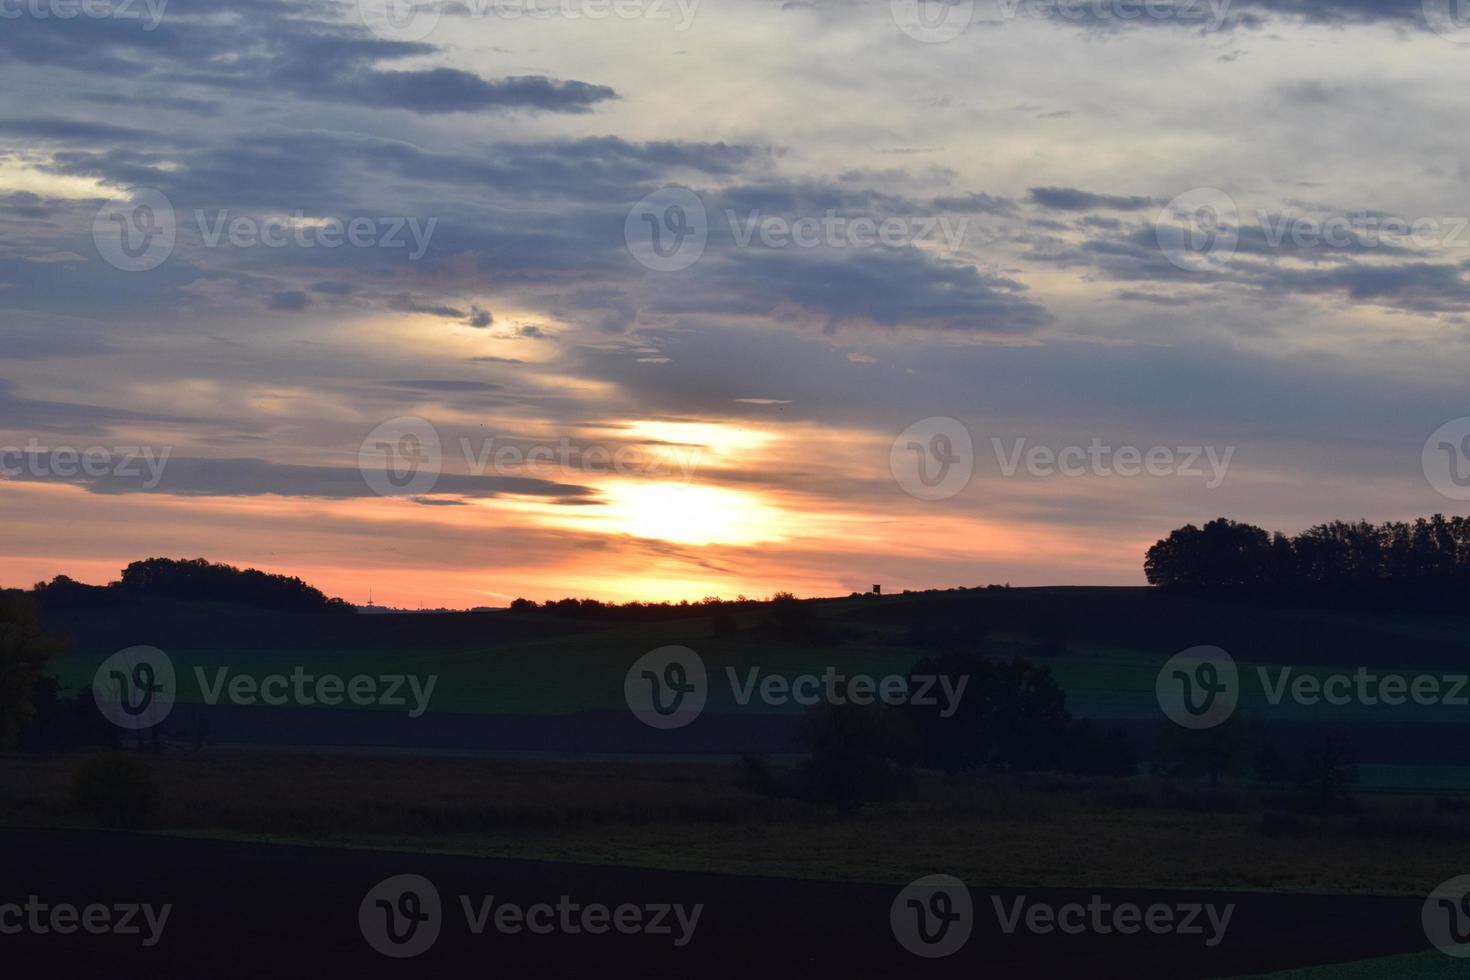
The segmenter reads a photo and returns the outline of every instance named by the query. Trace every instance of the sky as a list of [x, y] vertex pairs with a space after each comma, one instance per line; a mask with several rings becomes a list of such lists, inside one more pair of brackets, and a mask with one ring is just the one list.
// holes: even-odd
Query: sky
[[1469, 496], [1470, 156], [1461, 95], [1470, 85], [1470, 29], [1446, 0], [1063, 0], [481, 0], [407, 8], [398, 0], [0, 0], [0, 411], [0, 586], [23, 587], [61, 573], [99, 584], [141, 557], [200, 557], [300, 576], [349, 602], [464, 607], [575, 595], [614, 600], [836, 594], [988, 584], [1142, 584], [1143, 551], [1174, 527], [1225, 516], [1292, 533], [1326, 520], [1385, 520], [1462, 511]]

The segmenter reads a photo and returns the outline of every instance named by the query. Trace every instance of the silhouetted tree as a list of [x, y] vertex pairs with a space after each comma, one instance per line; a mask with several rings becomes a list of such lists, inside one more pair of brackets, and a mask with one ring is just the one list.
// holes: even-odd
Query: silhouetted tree
[[[1069, 718], [1065, 694], [1048, 669], [1018, 658], [1008, 661], [995, 661], [976, 654], [947, 654], [919, 661], [910, 672], [910, 691], [917, 692], [923, 677], [943, 676], [949, 679], [951, 691], [960, 691], [961, 678], [966, 683], [955, 704], [947, 705], [938, 683], [928, 691], [937, 704], [909, 704], [926, 762], [952, 774], [983, 765], [1022, 771], [1056, 767], [1061, 760]], [[947, 718], [943, 712], [953, 707]]]
[[803, 716], [799, 736], [810, 757], [800, 767], [800, 780], [810, 798], [834, 804], [840, 812], [848, 812], [862, 803], [891, 798], [911, 786], [914, 745], [912, 728], [900, 710], [886, 705], [825, 704], [816, 704]]
[[1310, 744], [1303, 755], [1298, 781], [1306, 797], [1309, 809], [1323, 818], [1331, 814], [1351, 810], [1353, 806], [1352, 786], [1358, 782], [1358, 771], [1352, 747], [1342, 737], [1327, 735]]
[[110, 587], [126, 594], [158, 596], [185, 600], [227, 602], [263, 606], [283, 612], [352, 612], [352, 607], [339, 599], [331, 599], [299, 578], [267, 573], [198, 559], [178, 560], [159, 557], [131, 563], [123, 570], [120, 580]]
[[35, 715], [34, 691], [47, 661], [59, 651], [60, 645], [44, 633], [35, 604], [31, 597], [16, 591], [0, 592], [0, 747], [8, 748], [15, 745], [21, 732]]
[[1220, 517], [1201, 528], [1190, 525], [1175, 530], [1149, 549], [1145, 558], [1145, 575], [1151, 584], [1177, 590], [1220, 591], [1266, 591], [1275, 594], [1321, 597], [1388, 597], [1421, 601], [1463, 598], [1470, 590], [1470, 518], [1435, 515], [1408, 523], [1331, 522], [1314, 526], [1291, 538]]

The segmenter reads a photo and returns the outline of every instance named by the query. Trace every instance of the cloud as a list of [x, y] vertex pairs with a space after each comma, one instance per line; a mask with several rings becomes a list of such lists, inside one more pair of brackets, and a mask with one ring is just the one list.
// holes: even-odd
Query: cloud
[[[158, 84], [185, 83], [234, 93], [247, 89], [267, 98], [290, 95], [298, 99], [403, 109], [422, 114], [515, 110], [578, 113], [617, 96], [610, 87], [531, 74], [491, 80], [457, 68], [383, 69], [380, 64], [434, 54], [435, 45], [377, 38], [360, 25], [335, 19], [334, 4], [318, 2], [293, 5], [270, 0], [245, 0], [228, 6], [215, 0], [173, 0], [161, 21], [147, 28], [137, 20], [115, 17], [31, 18], [25, 29], [0, 32], [0, 61], [69, 69], [92, 75]], [[237, 52], [235, 57], [219, 58], [217, 52]]]
[[[983, 274], [971, 265], [935, 258], [913, 247], [889, 250], [858, 249], [830, 256], [800, 257], [791, 250], [738, 249], [713, 277], [724, 293], [740, 297], [740, 305], [725, 307], [759, 315], [774, 315], [784, 303], [824, 318], [826, 328], [867, 323], [887, 327], [907, 326], [921, 329], [1023, 335], [1051, 321], [1044, 307], [1024, 296], [1025, 286], [1011, 279]], [[682, 304], [685, 309], [698, 307], [698, 299]]]
[[275, 292], [270, 298], [268, 304], [271, 309], [280, 311], [299, 312], [307, 309], [310, 304], [310, 299], [306, 293], [294, 290]]
[[1065, 211], [1114, 210], [1133, 211], [1155, 206], [1159, 203], [1155, 198], [1137, 196], [1121, 196], [1093, 193], [1069, 187], [1033, 187], [1028, 192], [1030, 200], [1041, 207]]
[[[10, 466], [24, 470], [10, 479], [32, 482], [63, 482], [79, 485], [96, 494], [154, 493], [181, 496], [275, 496], [341, 499], [377, 497], [357, 468], [284, 464], [257, 458], [204, 458], [171, 456], [161, 461], [158, 475], [140, 463], [137, 467], [114, 467], [103, 475], [64, 477], [41, 473], [41, 466]], [[487, 476], [441, 473], [426, 496], [498, 497], [504, 495], [579, 498], [595, 493], [587, 487], [527, 477]], [[161, 474], [156, 486], [149, 485]]]

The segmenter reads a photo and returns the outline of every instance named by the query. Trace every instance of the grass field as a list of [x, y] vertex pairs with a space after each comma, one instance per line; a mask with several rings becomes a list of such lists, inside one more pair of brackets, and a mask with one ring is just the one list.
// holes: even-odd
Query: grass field
[[[1006, 886], [1185, 887], [1349, 894], [1423, 894], [1444, 878], [1446, 867], [1470, 867], [1470, 814], [1438, 812], [1432, 798], [1410, 795], [1370, 798], [1354, 816], [1293, 820], [1268, 833], [1263, 808], [1250, 790], [1231, 793], [1232, 812], [1205, 812], [1151, 780], [1103, 781], [1041, 777], [971, 781], [922, 774], [912, 797], [838, 817], [830, 808], [758, 792], [736, 766], [448, 759], [207, 751], [146, 757], [158, 787], [159, 809], [146, 827], [156, 832], [835, 880], [895, 882], [938, 867], [972, 882]], [[70, 773], [80, 757], [0, 756], [0, 822], [10, 827], [97, 826], [69, 800]]]

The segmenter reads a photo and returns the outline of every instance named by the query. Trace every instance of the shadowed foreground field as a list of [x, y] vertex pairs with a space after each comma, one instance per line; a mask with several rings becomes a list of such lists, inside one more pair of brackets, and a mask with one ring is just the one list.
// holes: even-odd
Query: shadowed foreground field
[[[966, 880], [1006, 886], [1207, 888], [1423, 896], [1445, 877], [1445, 868], [1470, 867], [1470, 812], [1444, 810], [1440, 799], [1418, 795], [1375, 795], [1364, 799], [1357, 813], [1321, 818], [1272, 814], [1250, 790], [1196, 796], [1143, 776], [1126, 782], [1035, 776], [972, 780], [921, 774], [910, 797], [839, 816], [829, 807], [768, 794], [742, 766], [680, 763], [549, 762], [208, 751], [146, 757], [157, 787], [158, 810], [142, 828], [162, 833], [809, 878], [836, 881], [905, 882], [924, 869], [940, 867]], [[98, 827], [70, 798], [71, 772], [83, 756], [0, 757], [0, 821], [11, 827]]]

